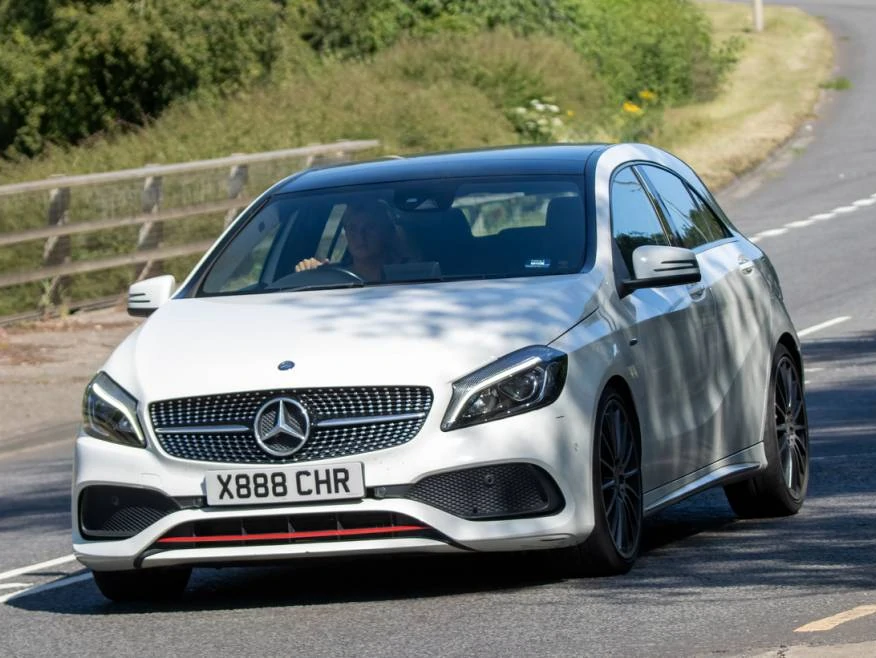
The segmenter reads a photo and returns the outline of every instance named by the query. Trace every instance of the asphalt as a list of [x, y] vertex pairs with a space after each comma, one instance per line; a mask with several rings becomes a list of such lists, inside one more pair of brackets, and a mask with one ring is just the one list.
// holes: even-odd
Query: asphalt
[[[0, 458], [0, 594], [24, 592], [0, 604], [0, 655], [21, 656], [56, 654], [139, 656], [301, 653], [311, 656], [480, 655], [635, 655], [876, 656], [876, 615], [862, 616], [825, 631], [795, 632], [813, 621], [876, 604], [876, 331], [875, 204], [832, 212], [876, 196], [876, 42], [876, 1], [792, 2], [825, 19], [838, 39], [840, 73], [852, 81], [851, 90], [828, 93], [802, 153], [784, 159], [782, 168], [768, 167], [720, 197], [737, 226], [760, 240], [783, 280], [787, 303], [799, 330], [835, 322], [804, 336], [813, 455], [809, 498], [797, 517], [745, 522], [735, 518], [720, 491], [708, 491], [649, 519], [643, 556], [628, 576], [597, 580], [568, 580], [548, 555], [376, 560], [288, 567], [197, 571], [185, 599], [172, 606], [110, 606], [74, 562], [68, 561], [5, 577], [11, 570], [69, 555], [69, 445], [53, 443], [42, 449]], [[802, 226], [786, 227], [817, 215], [833, 215]], [[37, 588], [2, 587], [13, 583]]]

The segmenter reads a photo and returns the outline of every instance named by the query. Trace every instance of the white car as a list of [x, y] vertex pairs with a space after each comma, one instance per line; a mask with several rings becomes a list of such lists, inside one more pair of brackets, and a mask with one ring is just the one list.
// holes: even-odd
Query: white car
[[617, 574], [630, 570], [640, 549], [644, 516], [709, 487], [722, 486], [739, 516], [792, 515], [802, 504], [808, 480], [808, 433], [800, 349], [775, 273], [764, 253], [734, 228], [696, 174], [680, 160], [651, 146], [627, 144], [524, 147], [432, 155], [338, 166], [296, 173], [265, 191], [225, 232], [178, 289], [170, 275], [139, 282], [130, 288], [129, 310], [150, 317], [123, 342], [87, 387], [75, 451], [73, 549], [107, 597], [116, 600], [173, 596], [183, 592], [193, 566], [388, 553], [560, 550], [574, 573]]

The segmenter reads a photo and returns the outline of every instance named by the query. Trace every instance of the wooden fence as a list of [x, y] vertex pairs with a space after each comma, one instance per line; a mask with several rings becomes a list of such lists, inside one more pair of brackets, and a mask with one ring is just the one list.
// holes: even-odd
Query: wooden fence
[[[152, 165], [140, 168], [88, 175], [50, 177], [44, 180], [0, 186], [0, 200], [17, 195], [48, 193], [47, 221], [43, 227], [9, 233], [0, 233], [0, 249], [35, 241], [44, 241], [42, 266], [22, 271], [0, 272], [0, 290], [33, 282], [45, 282], [41, 300], [34, 300], [33, 307], [59, 305], [64, 283], [69, 277], [129, 265], [137, 266], [135, 281], [161, 273], [162, 261], [177, 257], [201, 254], [211, 245], [215, 237], [190, 243], [167, 246], [162, 244], [164, 224], [224, 212], [226, 225], [253, 199], [246, 189], [251, 164], [303, 158], [304, 168], [319, 163], [347, 160], [352, 153], [377, 148], [380, 142], [370, 140], [341, 142], [253, 154], [244, 154], [210, 160], [164, 165]], [[140, 212], [124, 216], [70, 223], [70, 206], [74, 188], [89, 187], [142, 180]], [[162, 209], [163, 185], [166, 176], [222, 170], [228, 197], [224, 200]], [[132, 226], [139, 226], [138, 240], [128, 253], [90, 260], [71, 260], [71, 236]], [[47, 309], [0, 318], [0, 322], [37, 316]], [[79, 306], [100, 305], [112, 300], [80, 300]]]

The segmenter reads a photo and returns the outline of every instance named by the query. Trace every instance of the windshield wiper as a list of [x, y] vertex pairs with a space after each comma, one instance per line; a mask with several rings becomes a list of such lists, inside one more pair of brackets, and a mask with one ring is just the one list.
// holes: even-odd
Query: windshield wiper
[[299, 286], [281, 287], [267, 287], [261, 292], [283, 292], [308, 291], [338, 289], [361, 288], [367, 284], [362, 281], [351, 281], [349, 282], [326, 284], [315, 284]]

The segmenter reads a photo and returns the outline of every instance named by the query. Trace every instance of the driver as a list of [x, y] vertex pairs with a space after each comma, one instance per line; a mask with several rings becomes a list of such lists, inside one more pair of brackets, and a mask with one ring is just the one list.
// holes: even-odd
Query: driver
[[[345, 232], [349, 263], [342, 261], [343, 265], [367, 282], [379, 281], [382, 277], [382, 267], [386, 264], [395, 264], [403, 262], [401, 241], [389, 209], [384, 204], [376, 202], [361, 202], [347, 206], [341, 221]], [[295, 268], [296, 272], [314, 269], [330, 262], [326, 259], [321, 260], [312, 257], [300, 261]]]

